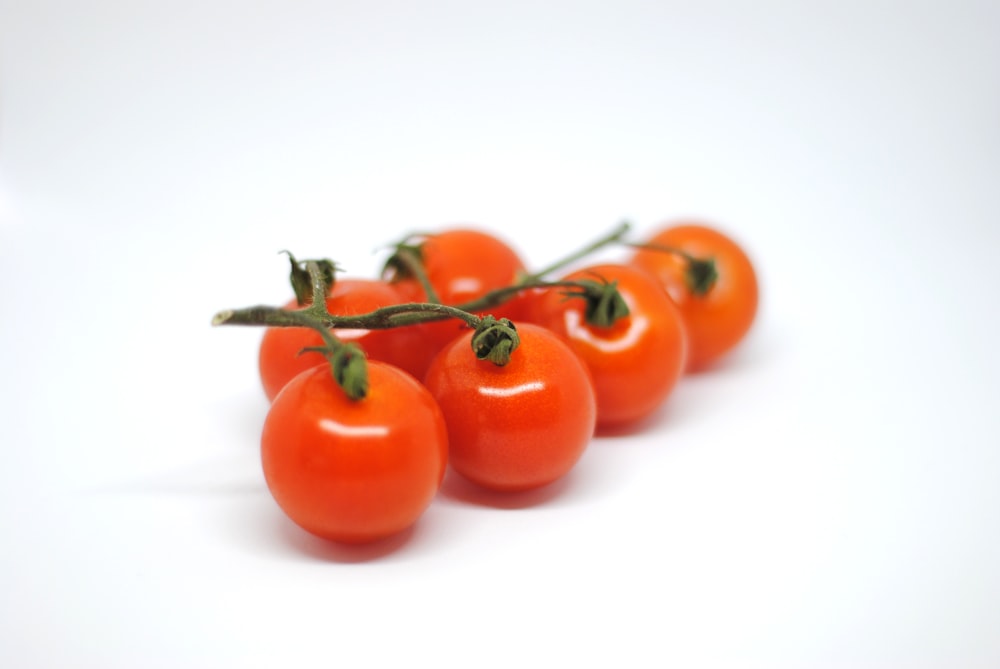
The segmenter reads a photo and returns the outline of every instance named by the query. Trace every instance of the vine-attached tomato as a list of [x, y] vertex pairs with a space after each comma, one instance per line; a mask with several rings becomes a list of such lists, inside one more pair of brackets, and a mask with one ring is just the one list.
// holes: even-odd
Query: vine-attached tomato
[[752, 262], [737, 243], [719, 231], [701, 224], [690, 223], [661, 229], [647, 240], [647, 244], [677, 249], [695, 258], [713, 260], [717, 274], [714, 284], [702, 295], [690, 288], [687, 260], [679, 254], [648, 248], [637, 250], [630, 263], [655, 276], [678, 306], [688, 331], [690, 342], [688, 369], [694, 371], [706, 368], [736, 346], [745, 336], [754, 322], [758, 305], [758, 283]]
[[586, 365], [591, 373], [597, 398], [597, 421], [599, 429], [627, 425], [648, 416], [664, 402], [682, 374], [687, 347], [685, 331], [678, 311], [655, 280], [636, 268], [619, 264], [602, 264], [580, 269], [563, 278], [569, 281], [597, 280], [615, 283], [630, 313], [607, 326], [591, 324], [586, 318], [586, 301], [581, 298], [568, 298], [557, 290], [550, 290], [540, 311], [541, 323], [563, 338]]
[[438, 403], [445, 417], [449, 436], [449, 461], [453, 469], [466, 478], [486, 488], [501, 491], [515, 491], [536, 488], [557, 480], [569, 471], [581, 457], [593, 433], [595, 422], [595, 400], [586, 368], [567, 346], [554, 335], [541, 327], [526, 324], [516, 328], [521, 342], [504, 367], [476, 358], [471, 348], [471, 332], [447, 345], [434, 360], [425, 379], [425, 384]]
[[[515, 250], [496, 236], [479, 230], [463, 228], [453, 228], [427, 235], [418, 245], [418, 256], [428, 279], [443, 304], [458, 305], [474, 300], [493, 290], [511, 285], [524, 270], [524, 264]], [[426, 332], [430, 343], [428, 361], [450, 341], [468, 330], [465, 324], [455, 318], [423, 324], [421, 328]], [[406, 302], [427, 302], [427, 295], [418, 281], [403, 270], [391, 283]], [[504, 316], [503, 308], [490, 311], [498, 317]]]
[[[261, 380], [266, 396], [272, 401], [285, 384], [301, 372], [326, 361], [320, 353], [302, 352], [304, 348], [323, 346], [323, 341], [319, 333], [309, 327], [273, 327], [265, 330], [259, 350], [258, 363]], [[420, 379], [426, 370], [424, 334], [416, 326], [388, 330], [338, 329], [335, 334], [341, 341], [356, 343], [364, 350], [368, 358], [394, 364]], [[327, 309], [330, 314], [347, 316], [364, 314], [385, 306], [402, 303], [400, 295], [384, 281], [344, 278], [335, 282], [327, 298]], [[298, 306], [293, 300], [285, 308], [294, 309]]]
[[369, 392], [364, 398], [352, 401], [336, 383], [328, 366], [320, 365], [297, 375], [274, 400], [266, 417], [261, 442], [263, 471], [269, 489], [281, 509], [299, 526], [320, 537], [345, 543], [362, 543], [387, 537], [411, 526], [423, 513], [442, 484], [447, 461], [447, 433], [442, 414], [428, 391], [411, 376], [394, 367], [373, 361], [368, 363]]

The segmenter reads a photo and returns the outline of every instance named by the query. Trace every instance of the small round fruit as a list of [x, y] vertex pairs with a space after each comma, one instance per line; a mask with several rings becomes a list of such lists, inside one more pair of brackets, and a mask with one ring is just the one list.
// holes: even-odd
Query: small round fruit
[[334, 380], [329, 366], [319, 365], [296, 376], [277, 396], [266, 417], [261, 442], [262, 464], [266, 483], [274, 499], [289, 518], [309, 532], [323, 538], [344, 543], [364, 543], [388, 537], [413, 525], [426, 509], [442, 483], [447, 461], [447, 431], [442, 414], [428, 391], [410, 375], [390, 365], [368, 361], [369, 392], [363, 399], [351, 400]]
[[740, 246], [725, 234], [705, 225], [690, 223], [661, 229], [647, 240], [648, 244], [680, 250], [695, 258], [713, 260], [717, 274], [715, 283], [703, 295], [692, 289], [688, 274], [689, 263], [679, 254], [648, 248], [638, 250], [629, 263], [655, 276], [679, 308], [689, 334], [690, 346], [687, 369], [695, 372], [707, 368], [733, 349], [744, 339], [754, 322], [758, 306], [758, 281], [752, 262]]
[[628, 426], [652, 414], [667, 398], [676, 385], [683, 371], [687, 350], [687, 336], [678, 310], [653, 278], [636, 268], [619, 264], [600, 264], [581, 269], [563, 277], [567, 281], [598, 280], [614, 284], [628, 308], [628, 314], [609, 325], [598, 325], [587, 321], [585, 298], [567, 298], [559, 291], [549, 291], [540, 309], [540, 323], [564, 339], [589, 369], [595, 387], [597, 402], [597, 421], [599, 428]]
[[521, 343], [505, 366], [477, 359], [471, 348], [472, 332], [452, 341], [433, 361], [424, 382], [440, 406], [448, 429], [451, 467], [457, 472], [480, 486], [497, 491], [519, 491], [540, 487], [553, 482], [568, 473], [581, 457], [594, 432], [596, 409], [593, 389], [585, 367], [567, 346], [554, 335], [541, 327], [526, 324], [517, 328]]

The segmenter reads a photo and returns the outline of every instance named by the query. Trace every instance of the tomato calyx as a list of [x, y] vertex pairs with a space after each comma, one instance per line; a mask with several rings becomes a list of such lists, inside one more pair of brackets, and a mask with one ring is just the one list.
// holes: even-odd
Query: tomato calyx
[[333, 378], [351, 400], [360, 400], [367, 396], [369, 385], [367, 362], [364, 352], [360, 347], [353, 343], [342, 343], [334, 339], [336, 346], [305, 347], [299, 353], [316, 352], [325, 356], [328, 360]]
[[505, 318], [497, 319], [490, 314], [481, 318], [471, 340], [471, 347], [477, 358], [481, 360], [488, 360], [498, 366], [504, 366], [509, 362], [513, 351], [520, 345], [520, 339], [515, 326], [510, 320]]
[[672, 254], [683, 260], [685, 264], [684, 271], [684, 278], [685, 286], [692, 295], [698, 297], [707, 295], [713, 288], [719, 277], [715, 259], [711, 257], [697, 257], [679, 248], [653, 243], [629, 243], [625, 245], [638, 249], [642, 249]]
[[412, 243], [413, 235], [391, 246], [394, 250], [384, 263], [381, 274], [383, 279], [391, 282], [412, 278], [417, 281], [427, 297], [427, 301], [433, 303], [440, 303], [441, 300], [424, 267], [422, 243]]
[[629, 308], [617, 287], [617, 281], [608, 281], [601, 277], [594, 279], [587, 279], [574, 282], [579, 287], [562, 292], [568, 298], [579, 298], [585, 301], [584, 314], [585, 320], [588, 324], [600, 327], [610, 327], [623, 318], [629, 316]]
[[[334, 380], [351, 400], [360, 400], [366, 396], [369, 388], [367, 362], [364, 351], [354, 343], [344, 343], [337, 339], [321, 320], [307, 312], [314, 310], [328, 315], [323, 299], [304, 310], [298, 311], [274, 310], [289, 317], [299, 325], [310, 327], [317, 331], [323, 339], [324, 345], [315, 347], [305, 347], [298, 353], [316, 352], [326, 356]], [[312, 272], [317, 271], [311, 266]]]
[[718, 279], [718, 272], [714, 258], [696, 258], [688, 255], [688, 263], [684, 275], [686, 286], [693, 296], [704, 296], [710, 292]]
[[[327, 295], [335, 282], [335, 273], [341, 269], [334, 262], [328, 259], [307, 260], [299, 261], [288, 249], [280, 252], [288, 257], [290, 265], [290, 271], [289, 280], [299, 307], [304, 306], [312, 302], [317, 289], [321, 289], [321, 294]], [[314, 266], [316, 271], [311, 273], [309, 266]]]

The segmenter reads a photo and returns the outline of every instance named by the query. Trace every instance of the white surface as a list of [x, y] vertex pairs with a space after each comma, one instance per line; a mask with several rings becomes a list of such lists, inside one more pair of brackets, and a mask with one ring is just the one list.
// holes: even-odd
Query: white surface
[[[999, 355], [996, 341], [1000, 195], [1000, 14], [995, 3], [381, 2], [36, 2], [0, 2], [0, 437], [4, 454], [0, 472], [0, 664], [7, 667], [376, 666], [623, 666], [1000, 667]], [[288, 525], [263, 487], [255, 448], [266, 405], [253, 369], [258, 331], [211, 329], [208, 320], [218, 309], [286, 299], [281, 249], [335, 257], [357, 275], [375, 270], [375, 248], [409, 230], [468, 221], [503, 230], [533, 264], [546, 261], [630, 216], [641, 230], [684, 213], [714, 220], [741, 238], [759, 264], [764, 292], [759, 324], [743, 348], [718, 372], [685, 380], [650, 430], [594, 443], [575, 473], [553, 491], [512, 500], [482, 499], [452, 481], [412, 533], [375, 551], [327, 548]]]

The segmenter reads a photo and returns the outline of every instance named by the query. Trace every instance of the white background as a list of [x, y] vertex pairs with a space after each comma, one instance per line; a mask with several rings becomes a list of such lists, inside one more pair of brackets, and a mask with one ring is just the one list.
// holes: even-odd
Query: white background
[[[151, 2], [0, 1], [0, 661], [4, 667], [581, 666], [1000, 667], [1000, 411], [997, 288], [1000, 284], [1000, 10], [995, 2], [613, 2]], [[374, 274], [381, 246], [409, 231], [469, 221], [496, 230], [536, 266], [630, 218], [640, 232], [687, 214], [710, 220], [742, 241], [759, 266], [764, 300], [757, 325], [741, 349], [712, 373], [685, 379], [662, 412], [638, 434], [596, 440], [572, 475], [548, 491], [510, 498], [483, 496], [452, 479], [413, 532], [375, 548], [343, 549], [309, 538], [282, 517], [262, 484], [256, 445], [266, 406], [255, 372], [258, 330], [209, 328], [216, 310], [288, 298], [281, 249], [337, 259], [354, 275]]]

